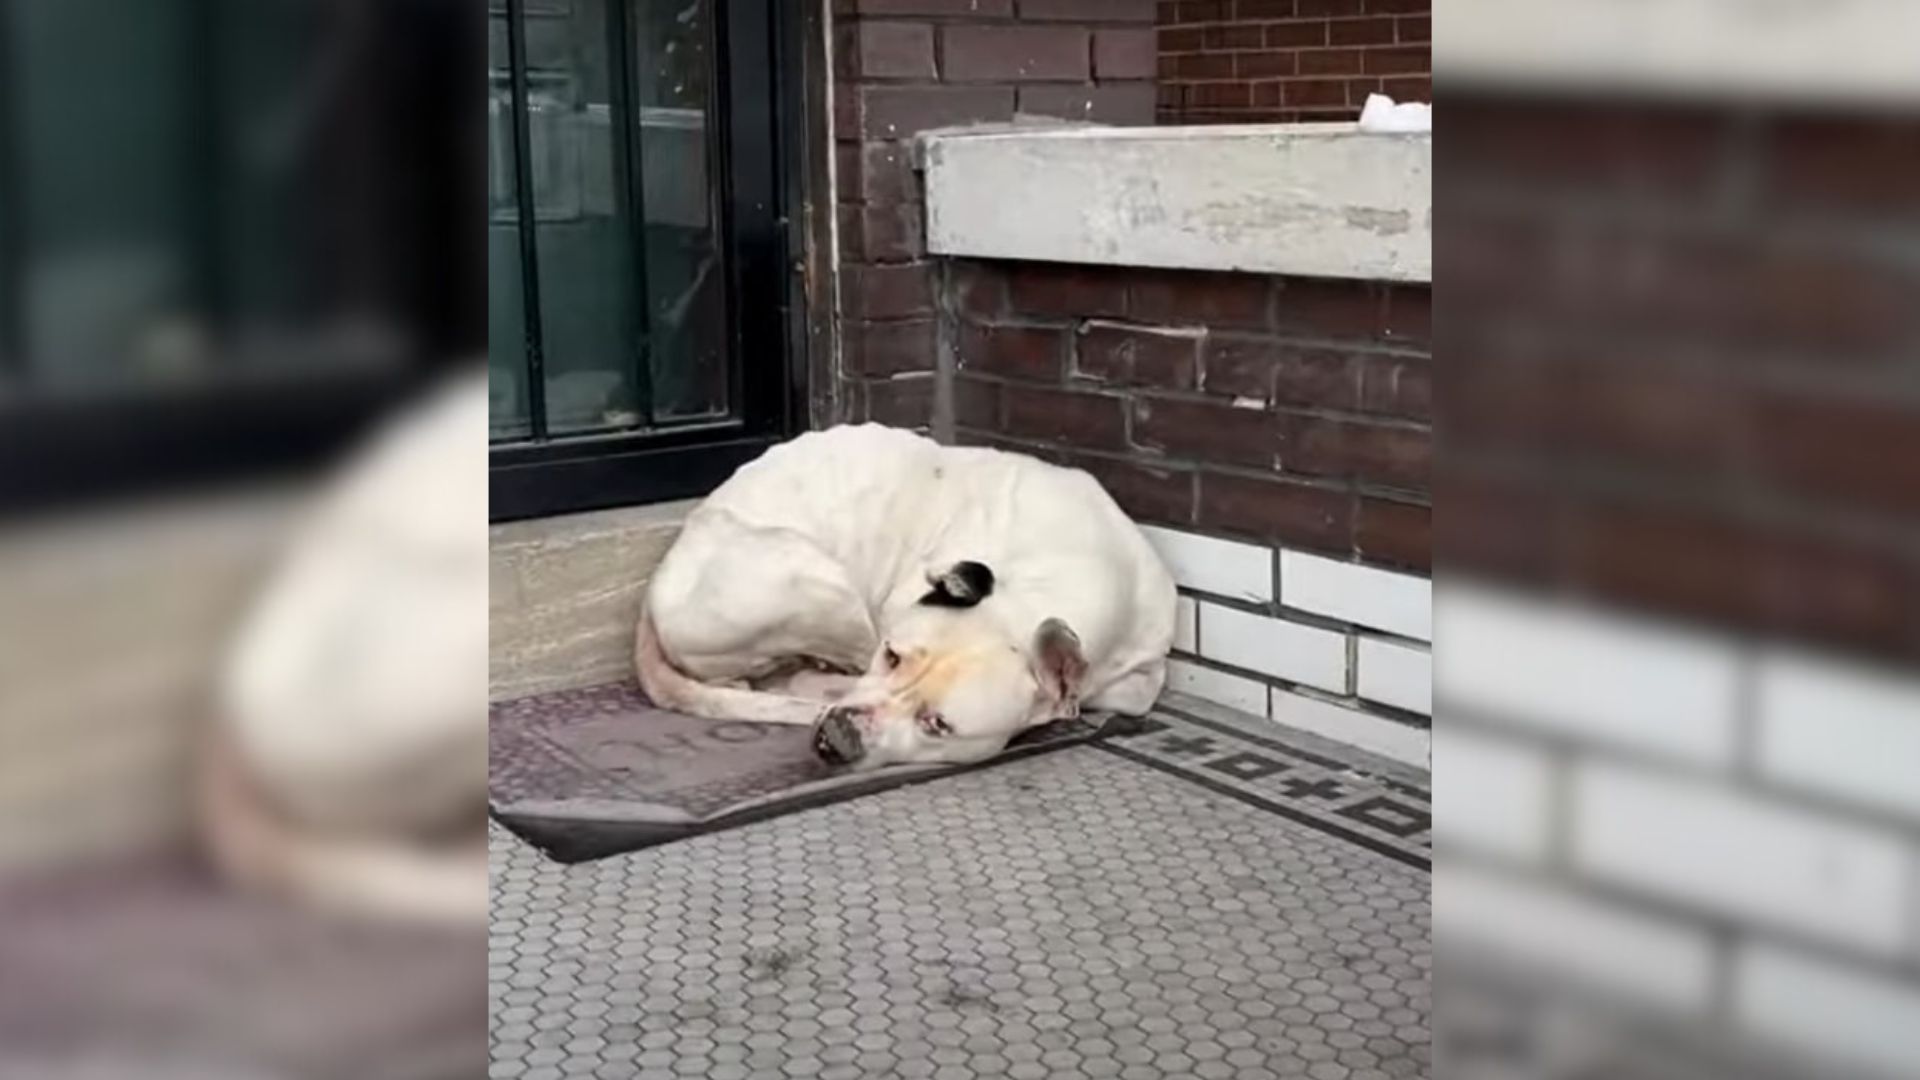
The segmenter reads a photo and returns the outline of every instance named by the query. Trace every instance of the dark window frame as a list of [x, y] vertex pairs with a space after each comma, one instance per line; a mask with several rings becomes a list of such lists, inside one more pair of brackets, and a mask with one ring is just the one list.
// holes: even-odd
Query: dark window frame
[[[802, 274], [793, 253], [800, 252], [799, 181], [808, 129], [803, 92], [805, 5], [774, 0], [712, 0], [715, 67], [711, 126], [719, 244], [725, 273], [731, 408], [728, 418], [646, 430], [562, 436], [494, 444], [490, 451], [490, 519], [496, 522], [695, 497], [710, 491], [741, 465], [804, 426], [806, 336]], [[516, 136], [524, 146], [528, 137], [526, 69], [517, 56], [512, 66]], [[542, 384], [537, 318], [527, 318], [529, 387]], [[525, 0], [505, 0], [510, 20], [522, 15]], [[526, 292], [529, 312], [538, 312], [537, 279]], [[522, 231], [523, 266], [532, 264], [529, 233]], [[525, 156], [516, 154], [523, 193], [527, 190]], [[542, 405], [539, 393], [528, 394], [533, 410]], [[627, 0], [612, 0], [608, 10], [623, 9]], [[533, 218], [524, 211], [519, 216], [530, 229]]]

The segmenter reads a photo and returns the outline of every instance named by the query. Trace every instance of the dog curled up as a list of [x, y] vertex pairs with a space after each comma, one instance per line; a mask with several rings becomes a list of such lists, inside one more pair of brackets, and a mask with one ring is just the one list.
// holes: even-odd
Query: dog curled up
[[1088, 709], [1135, 715], [1146, 712], [1161, 692], [1175, 624], [1175, 584], [1141, 532], [1087, 473], [992, 449], [947, 447], [908, 432], [869, 424], [802, 435], [742, 468], [694, 510], [649, 584], [637, 636], [636, 667], [644, 691], [661, 706], [705, 718], [812, 725], [815, 751], [829, 761], [866, 769], [900, 763], [966, 763], [992, 756], [1023, 730]]

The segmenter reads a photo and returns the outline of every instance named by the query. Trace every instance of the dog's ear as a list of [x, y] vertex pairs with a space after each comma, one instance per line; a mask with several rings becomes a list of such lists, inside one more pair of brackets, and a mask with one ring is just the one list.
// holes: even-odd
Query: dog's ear
[[928, 574], [928, 582], [933, 588], [917, 602], [924, 605], [959, 608], [974, 607], [992, 593], [995, 580], [992, 572], [985, 564], [962, 560], [943, 572]]
[[1048, 618], [1038, 627], [1033, 645], [1033, 662], [1036, 675], [1044, 692], [1057, 703], [1052, 713], [1053, 718], [1066, 718], [1078, 715], [1080, 694], [1088, 666], [1077, 634], [1063, 621], [1057, 618]]

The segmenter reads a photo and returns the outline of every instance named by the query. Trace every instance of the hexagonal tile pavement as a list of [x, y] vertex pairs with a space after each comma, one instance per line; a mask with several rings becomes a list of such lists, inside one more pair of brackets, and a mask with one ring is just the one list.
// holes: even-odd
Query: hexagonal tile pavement
[[1381, 851], [1381, 841], [1314, 824], [1113, 752], [1080, 747], [592, 863], [563, 867], [496, 829], [491, 949], [491, 1076], [500, 1080], [783, 1080], [853, 1078], [1295, 1078], [1359, 1080], [1424, 1076], [1429, 1072], [1428, 874]]

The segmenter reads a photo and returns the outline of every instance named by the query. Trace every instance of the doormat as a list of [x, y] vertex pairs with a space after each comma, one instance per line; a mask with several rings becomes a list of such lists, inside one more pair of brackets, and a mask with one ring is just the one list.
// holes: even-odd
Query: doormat
[[1102, 733], [1102, 718], [1057, 721], [1021, 734], [1001, 754], [976, 764], [956, 766], [891, 766], [865, 773], [823, 763], [812, 750], [810, 727], [701, 719], [654, 707], [630, 682], [547, 693], [495, 704], [489, 711], [489, 803], [493, 818], [554, 860], [571, 863], [597, 859], [1083, 743]]

